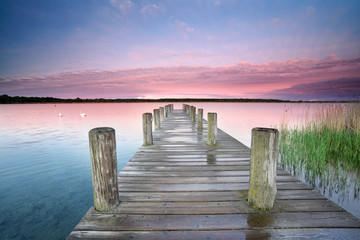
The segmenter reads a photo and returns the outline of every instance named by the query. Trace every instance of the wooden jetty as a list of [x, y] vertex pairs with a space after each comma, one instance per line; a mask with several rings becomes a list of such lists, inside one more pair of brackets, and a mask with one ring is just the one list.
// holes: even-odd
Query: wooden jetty
[[170, 109], [160, 110], [160, 114], [165, 114], [159, 128], [153, 132], [153, 145], [142, 146], [118, 175], [119, 205], [105, 212], [99, 212], [92, 207], [69, 235], [67, 239], [234, 239], [269, 238], [279, 239], [283, 238], [298, 239], [360, 239], [360, 220], [344, 210], [283, 170], [278, 168], [276, 180], [277, 193], [273, 208], [268, 211], [260, 210], [249, 205], [247, 201], [249, 186], [250, 149], [220, 129], [217, 128], [216, 145], [207, 144], [207, 123], [204, 119], [202, 129], [198, 128], [191, 109], [175, 110]]

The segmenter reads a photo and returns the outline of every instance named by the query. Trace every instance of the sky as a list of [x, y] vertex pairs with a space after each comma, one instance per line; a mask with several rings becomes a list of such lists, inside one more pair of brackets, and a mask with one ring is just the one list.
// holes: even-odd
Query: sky
[[140, 1], [128, 0], [0, 0], [0, 95], [72, 98], [269, 98], [288, 100], [360, 100], [360, 13], [360, 1], [356, 0], [291, 0], [168, 0], [160, 1], [146, 0]]

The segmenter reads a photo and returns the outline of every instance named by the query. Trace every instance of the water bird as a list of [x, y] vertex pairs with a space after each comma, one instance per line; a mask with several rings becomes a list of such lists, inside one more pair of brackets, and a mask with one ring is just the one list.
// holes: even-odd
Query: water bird
[[59, 113], [58, 116], [61, 117], [63, 116], [62, 113]]
[[80, 116], [82, 117], [86, 117], [86, 113], [82, 113], [80, 109]]

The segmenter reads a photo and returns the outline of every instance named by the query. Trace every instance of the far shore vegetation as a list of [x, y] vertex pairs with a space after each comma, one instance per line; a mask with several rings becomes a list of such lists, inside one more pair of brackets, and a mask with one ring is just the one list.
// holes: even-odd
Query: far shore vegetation
[[122, 103], [145, 102], [254, 102], [277, 103], [296, 103], [315, 102], [319, 103], [326, 102], [350, 102], [348, 101], [296, 101], [273, 99], [259, 99], [237, 98], [172, 98], [150, 99], [144, 99], [130, 98], [122, 99], [124, 98], [112, 99], [97, 98], [95, 99], [83, 99], [79, 98], [70, 99], [66, 99], [50, 97], [36, 97], [14, 96], [9, 96], [5, 94], [0, 95], [0, 104], [12, 104], [35, 103]]
[[281, 128], [280, 146], [281, 160], [280, 164], [284, 167], [291, 170], [295, 175], [300, 171], [304, 171], [305, 178], [312, 186], [318, 181], [324, 185], [338, 184], [337, 185], [345, 184], [349, 175], [359, 184], [360, 180], [360, 102], [347, 104], [333, 104], [320, 106], [315, 115], [306, 121], [304, 125], [295, 127], [290, 129], [285, 124]]

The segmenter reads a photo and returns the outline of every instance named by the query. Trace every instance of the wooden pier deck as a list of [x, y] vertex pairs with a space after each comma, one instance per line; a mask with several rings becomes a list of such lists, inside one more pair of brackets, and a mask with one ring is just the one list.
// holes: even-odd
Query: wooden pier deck
[[246, 200], [249, 186], [250, 149], [218, 128], [217, 145], [209, 147], [206, 143], [206, 121], [203, 131], [198, 131], [187, 115], [182, 110], [174, 110], [166, 120], [161, 123], [161, 129], [154, 131], [154, 145], [141, 147], [120, 173], [118, 177], [119, 183], [120, 206], [111, 212], [101, 213], [91, 208], [71, 233], [67, 239], [249, 239], [253, 238], [272, 239], [286, 238], [295, 239], [360, 239], [360, 220], [344, 210], [283, 170], [277, 168], [277, 192], [274, 208], [267, 213], [249, 206]]

